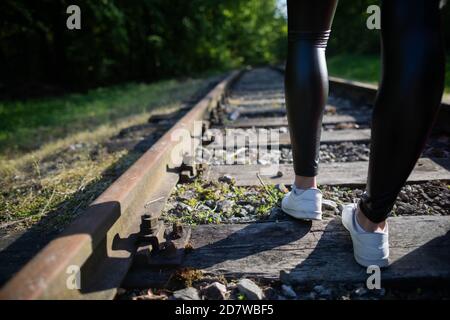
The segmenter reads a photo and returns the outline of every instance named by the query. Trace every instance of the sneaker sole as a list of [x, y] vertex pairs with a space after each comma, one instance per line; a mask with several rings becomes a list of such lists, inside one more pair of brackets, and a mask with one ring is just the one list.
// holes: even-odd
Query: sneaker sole
[[368, 268], [367, 267], [375, 265], [379, 267], [380, 268], [384, 268], [389, 266], [389, 259], [370, 260], [365, 259], [360, 257], [355, 253], [354, 252], [354, 257], [357, 263], [364, 267]]
[[318, 221], [322, 220], [322, 214], [312, 214], [307, 212], [297, 211], [285, 208], [282, 208], [282, 211], [294, 218], [302, 220], [311, 220]]

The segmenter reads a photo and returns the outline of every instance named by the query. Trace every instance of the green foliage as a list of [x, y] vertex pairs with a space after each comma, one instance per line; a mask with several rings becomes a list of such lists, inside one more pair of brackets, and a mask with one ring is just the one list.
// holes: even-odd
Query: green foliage
[[379, 52], [379, 40], [380, 30], [369, 30], [366, 25], [366, 22], [369, 15], [366, 11], [369, 5], [380, 5], [380, 1], [374, 0], [357, 0], [350, 3], [343, 1], [339, 2], [333, 22], [332, 31], [327, 50], [330, 55], [346, 53], [359, 54], [375, 54]]
[[[0, 26], [0, 87], [9, 92], [21, 89], [25, 83], [27, 91], [42, 83], [79, 88], [91, 88], [95, 86], [133, 80], [146, 81], [201, 72], [207, 70], [227, 69], [249, 64], [253, 65], [283, 61], [286, 53], [286, 38], [287, 28], [285, 18], [276, 6], [284, 1], [270, 0], [69, 0], [2, 0], [0, 4], [1, 19]], [[340, 54], [378, 54], [380, 48], [379, 39], [380, 31], [367, 29], [366, 22], [369, 15], [366, 11], [369, 5], [380, 5], [380, 0], [357, 0], [349, 2], [340, 1], [334, 19], [332, 35], [327, 49], [329, 56]], [[66, 28], [66, 8], [71, 4], [80, 5], [82, 18], [82, 30], [72, 31]], [[450, 29], [450, 4], [443, 8], [443, 22], [445, 31]], [[450, 43], [450, 32], [446, 32], [446, 44]], [[38, 90], [42, 95], [43, 87]]]
[[335, 55], [327, 59], [328, 70], [330, 75], [344, 78], [354, 80], [372, 83], [378, 83], [381, 71], [380, 59], [379, 55], [371, 55], [339, 54], [340, 55]]
[[[328, 54], [331, 56], [338, 54], [350, 54], [355, 55], [359, 54], [370, 55], [379, 54], [380, 50], [380, 30], [369, 30], [366, 25], [366, 21], [371, 14], [367, 13], [367, 8], [371, 5], [376, 5], [381, 6], [381, 0], [355, 0], [351, 1], [340, 1], [337, 8], [332, 27], [332, 31], [327, 50]], [[447, 49], [450, 44], [450, 4], [448, 3], [441, 9], [442, 15], [442, 24], [444, 31], [445, 42]]]
[[[286, 24], [283, 16], [276, 10], [276, 0], [132, 0], [87, 0], [83, 1], [53, 0], [27, 1], [5, 0], [0, 3], [2, 15], [0, 34], [0, 59], [9, 63], [2, 65], [0, 82], [7, 84], [42, 83], [62, 84], [88, 88], [101, 84], [135, 80], [153, 80], [165, 77], [182, 75], [214, 69], [223, 69], [249, 64], [272, 63], [283, 59], [284, 50], [279, 48], [285, 44]], [[81, 7], [81, 30], [74, 31], [66, 29], [66, 9], [72, 3]]]

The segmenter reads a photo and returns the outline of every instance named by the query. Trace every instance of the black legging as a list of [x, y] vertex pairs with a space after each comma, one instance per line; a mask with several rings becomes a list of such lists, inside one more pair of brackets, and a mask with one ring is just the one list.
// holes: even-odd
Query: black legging
[[[382, 77], [379, 90], [375, 101], [371, 128], [372, 132], [369, 167], [366, 191], [361, 198], [360, 205], [363, 212], [370, 220], [377, 223], [386, 219], [394, 204], [396, 197], [406, 181], [421, 153], [439, 108], [444, 85], [445, 56], [440, 18], [439, 0], [381, 0]], [[285, 78], [285, 91], [293, 154], [295, 175], [310, 177], [317, 175], [322, 117], [328, 94], [328, 79], [325, 55], [325, 49], [338, 0], [288, 0], [288, 21], [289, 39]]]

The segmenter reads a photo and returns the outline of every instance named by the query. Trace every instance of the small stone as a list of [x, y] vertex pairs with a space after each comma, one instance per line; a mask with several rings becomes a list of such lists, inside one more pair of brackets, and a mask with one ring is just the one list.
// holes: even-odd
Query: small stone
[[290, 286], [283, 284], [281, 288], [282, 290], [283, 295], [287, 297], [288, 298], [296, 298], [297, 296], [297, 295], [294, 290]]
[[313, 290], [317, 292], [320, 292], [325, 288], [321, 285], [317, 285], [315, 286], [314, 286]]
[[276, 220], [284, 216], [284, 214], [280, 207], [274, 207], [273, 209], [272, 207], [269, 217], [269, 219], [274, 220]]
[[122, 295], [126, 293], [126, 289], [122, 288], [118, 288], [117, 291], [117, 295]]
[[366, 294], [367, 292], [367, 290], [365, 288], [361, 287], [359, 288], [358, 288], [353, 292], [358, 296], [362, 296]]
[[227, 296], [227, 290], [226, 286], [219, 282], [213, 282], [213, 283], [209, 285], [202, 289], [202, 293], [208, 301], [209, 300], [226, 300]]
[[234, 202], [235, 201], [229, 200], [222, 200], [217, 203], [217, 210], [215, 211], [221, 212], [226, 214], [231, 212], [233, 208]]
[[369, 161], [369, 156], [364, 155], [360, 155], [359, 158], [361, 161]]
[[222, 218], [220, 214], [216, 213], [215, 213], [211, 215], [210, 216], [215, 223], [220, 223], [222, 220]]
[[385, 296], [386, 292], [387, 291], [383, 288], [382, 288], [378, 290], [377, 291], [378, 295], [382, 297], [383, 296]]
[[322, 285], [316, 285], [313, 289], [315, 292], [321, 296], [331, 296], [331, 289], [327, 288]]
[[211, 208], [209, 206], [202, 204], [201, 204], [196, 207], [196, 211], [210, 211]]
[[192, 287], [189, 287], [184, 289], [176, 291], [173, 294], [173, 298], [177, 300], [201, 300], [199, 295], [198, 290]]
[[216, 204], [215, 201], [211, 200], [206, 200], [205, 203], [205, 205], [212, 209], [215, 208]]
[[193, 211], [193, 208], [190, 206], [184, 203], [180, 202], [177, 205], [181, 210], [191, 212]]
[[325, 109], [327, 113], [332, 114], [336, 114], [337, 110], [336, 107], [328, 105], [327, 105]]
[[270, 287], [268, 287], [263, 290], [263, 291], [265, 298], [266, 298], [270, 300], [274, 300], [278, 299], [279, 296], [277, 292], [274, 288]]
[[241, 113], [237, 110], [234, 111], [228, 116], [229, 120], [234, 121], [238, 118], [239, 118], [240, 114]]
[[180, 200], [188, 200], [192, 199], [196, 197], [196, 195], [195, 191], [191, 190], [186, 190], [186, 191], [182, 193], [179, 197]]
[[172, 226], [172, 231], [171, 236], [172, 234], [172, 239], [177, 239], [181, 237], [183, 233], [183, 227], [181, 223], [179, 222], [174, 222]]
[[410, 199], [409, 198], [405, 192], [403, 191], [402, 190], [399, 194], [399, 198], [403, 201], [406, 202]]
[[277, 184], [276, 187], [277, 190], [283, 193], [288, 193], [289, 191], [285, 185], [283, 184]]
[[325, 291], [325, 287], [322, 285], [317, 285], [315, 286], [314, 286], [313, 290], [318, 293], [320, 294], [324, 289]]
[[414, 213], [416, 210], [414, 206], [408, 203], [404, 203], [402, 208], [405, 212], [406, 213]]
[[422, 197], [429, 201], [433, 201], [432, 200], [423, 190], [421, 193], [421, 195]]
[[233, 290], [237, 288], [237, 284], [234, 282], [229, 282], [227, 285], [227, 289], [229, 290]]
[[305, 299], [308, 300], [315, 300], [316, 298], [316, 293], [314, 292], [310, 292], [309, 294], [305, 296]]
[[132, 300], [167, 300], [167, 296], [165, 293], [159, 294], [154, 294], [152, 290], [150, 288], [146, 293], [139, 295], [133, 297]]
[[334, 210], [338, 209], [338, 207], [337, 203], [331, 200], [325, 199], [323, 199], [322, 202], [322, 208], [324, 209], [331, 210], [335, 211]]
[[324, 290], [320, 293], [320, 296], [325, 297], [331, 297], [332, 293], [332, 290], [328, 288]]
[[252, 205], [251, 205], [248, 204], [244, 206], [244, 208], [246, 211], [246, 212], [251, 214], [254, 213], [255, 209]]
[[244, 217], [249, 213], [243, 208], [242, 208], [237, 212], [236, 211], [235, 216], [238, 217]]
[[253, 300], [262, 300], [264, 297], [263, 291], [261, 289], [257, 284], [252, 281], [248, 279], [242, 279], [238, 282], [237, 286], [240, 293], [245, 295], [248, 299]]
[[219, 178], [219, 182], [222, 182], [230, 184], [234, 182], [234, 178], [228, 175], [225, 175]]

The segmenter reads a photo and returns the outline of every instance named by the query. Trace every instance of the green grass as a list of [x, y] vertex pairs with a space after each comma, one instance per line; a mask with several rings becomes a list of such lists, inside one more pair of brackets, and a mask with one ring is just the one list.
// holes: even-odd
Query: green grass
[[45, 228], [60, 228], [66, 225], [81, 212], [141, 155], [141, 151], [129, 151], [125, 150], [109, 151], [104, 144], [114, 138], [122, 129], [145, 124], [152, 113], [174, 111], [182, 105], [182, 101], [190, 98], [194, 93], [207, 87], [212, 77], [206, 78], [162, 81], [150, 84], [130, 84], [93, 90], [85, 94], [73, 94], [62, 97], [0, 103], [0, 229], [22, 229], [36, 224], [45, 218]]
[[118, 86], [92, 90], [85, 94], [73, 94], [54, 98], [36, 99], [24, 101], [0, 101], [0, 157], [10, 157], [11, 153], [16, 154], [37, 149], [44, 144], [78, 132], [94, 129], [104, 124], [111, 124], [126, 117], [143, 113], [162, 105], [169, 105], [189, 96], [199, 84], [200, 80], [196, 79], [189, 79], [184, 81], [168, 80], [150, 84], [134, 83]]
[[[380, 62], [380, 57], [377, 55], [354, 55], [344, 54], [342, 55], [338, 55], [332, 56], [327, 58], [328, 69], [330, 76], [335, 76], [353, 80], [377, 84], [379, 80], [381, 71]], [[447, 63], [446, 67], [445, 82], [445, 92], [450, 94], [450, 63]]]
[[378, 56], [347, 55], [338, 55], [327, 58], [327, 60], [329, 75], [343, 78], [377, 84], [380, 74], [380, 60]]

